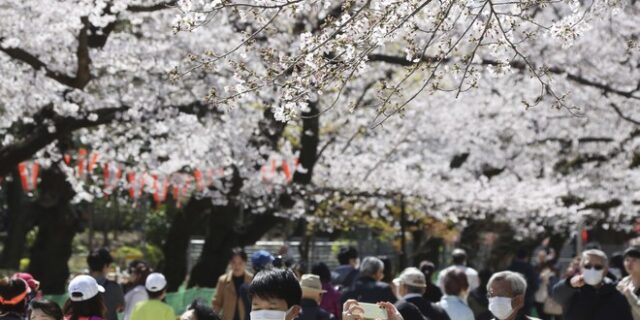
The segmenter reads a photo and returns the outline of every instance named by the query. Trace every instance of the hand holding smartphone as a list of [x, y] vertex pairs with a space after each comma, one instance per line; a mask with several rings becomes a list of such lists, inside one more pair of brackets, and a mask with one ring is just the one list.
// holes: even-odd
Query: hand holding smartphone
[[380, 305], [371, 303], [366, 303], [358, 302], [359, 305], [364, 311], [363, 315], [362, 315], [364, 319], [369, 320], [386, 320], [388, 319], [386, 310], [381, 307]]

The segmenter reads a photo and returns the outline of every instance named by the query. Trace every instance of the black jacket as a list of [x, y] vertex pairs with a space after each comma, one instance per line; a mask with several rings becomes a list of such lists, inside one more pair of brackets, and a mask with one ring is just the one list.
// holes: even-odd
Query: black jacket
[[614, 284], [610, 283], [605, 283], [599, 288], [588, 285], [578, 288], [573, 288], [570, 284], [570, 278], [569, 278], [554, 285], [552, 298], [563, 306], [564, 319], [569, 320], [632, 320], [631, 310], [626, 299], [616, 288]]
[[438, 286], [432, 283], [428, 283], [425, 292], [423, 296], [427, 301], [434, 303], [436, 303], [440, 301], [443, 295], [442, 291], [441, 290]]
[[402, 316], [404, 320], [434, 320], [424, 316], [420, 311], [417, 306], [411, 303], [404, 300], [399, 300], [395, 305], [396, 308]]
[[302, 311], [296, 320], [335, 320], [334, 315], [326, 311], [319, 306], [314, 300], [308, 299], [302, 299], [300, 305], [302, 307]]
[[437, 305], [428, 301], [422, 297], [417, 295], [415, 296], [410, 296], [405, 298], [406, 301], [416, 306], [424, 316], [432, 320], [450, 320], [450, 318], [444, 309]]
[[339, 288], [339, 291], [351, 287], [354, 281], [358, 277], [359, 271], [350, 265], [341, 265], [336, 268], [331, 274], [332, 279], [331, 281], [333, 285]]
[[385, 302], [395, 303], [397, 299], [393, 293], [391, 287], [385, 283], [377, 281], [370, 277], [361, 277], [356, 280], [352, 286], [344, 291], [341, 298], [341, 302], [342, 304], [349, 299], [354, 299], [360, 302], [370, 303]]

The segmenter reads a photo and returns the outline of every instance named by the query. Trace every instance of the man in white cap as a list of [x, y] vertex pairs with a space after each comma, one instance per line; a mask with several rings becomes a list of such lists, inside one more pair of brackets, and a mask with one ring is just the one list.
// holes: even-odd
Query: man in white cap
[[162, 302], [166, 294], [167, 281], [163, 275], [159, 273], [151, 273], [146, 280], [145, 287], [149, 296], [149, 300], [137, 303], [131, 315], [131, 320], [175, 320], [176, 316], [174, 310], [168, 305]]
[[423, 316], [430, 320], [449, 320], [447, 313], [439, 306], [426, 300], [423, 296], [427, 286], [426, 279], [423, 273], [417, 268], [411, 267], [404, 270], [399, 277], [393, 280], [397, 290], [397, 294], [400, 299], [395, 305], [396, 307], [403, 316], [405, 320], [409, 320], [416, 317], [413, 306], [415, 306]]
[[467, 277], [467, 279], [469, 286], [469, 292], [479, 287], [480, 283], [479, 276], [478, 272], [474, 269], [467, 266], [467, 255], [465, 250], [460, 248], [455, 248], [452, 253], [452, 265], [445, 269], [441, 271], [438, 276], [437, 283], [440, 288], [444, 293], [444, 287], [443, 280], [445, 274], [454, 269], [458, 269], [463, 271]]
[[331, 320], [335, 319], [334, 315], [323, 309], [319, 306], [322, 300], [322, 296], [326, 291], [322, 289], [322, 284], [318, 275], [310, 274], [306, 274], [301, 276], [300, 284], [302, 291], [302, 296], [301, 303], [302, 311], [297, 320]]

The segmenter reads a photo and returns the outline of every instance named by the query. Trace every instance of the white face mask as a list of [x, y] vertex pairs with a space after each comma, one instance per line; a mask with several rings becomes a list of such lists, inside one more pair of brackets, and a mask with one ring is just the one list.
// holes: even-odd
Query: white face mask
[[489, 299], [489, 305], [488, 307], [491, 313], [498, 319], [502, 320], [506, 319], [511, 315], [513, 311], [511, 303], [511, 298], [505, 297], [493, 297]]
[[599, 284], [603, 281], [604, 270], [586, 269], [582, 268], [582, 274], [584, 278], [585, 283], [589, 285], [594, 286]]
[[271, 310], [257, 310], [259, 311], [254, 311], [250, 312], [250, 319], [253, 320], [284, 320], [286, 316], [287, 313], [285, 311]]

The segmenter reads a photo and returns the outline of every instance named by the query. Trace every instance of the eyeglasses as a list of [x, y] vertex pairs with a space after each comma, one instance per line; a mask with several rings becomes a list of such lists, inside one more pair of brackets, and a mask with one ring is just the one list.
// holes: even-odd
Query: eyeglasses
[[594, 269], [598, 271], [602, 270], [605, 267], [601, 265], [595, 265], [587, 264], [582, 266], [585, 269]]

